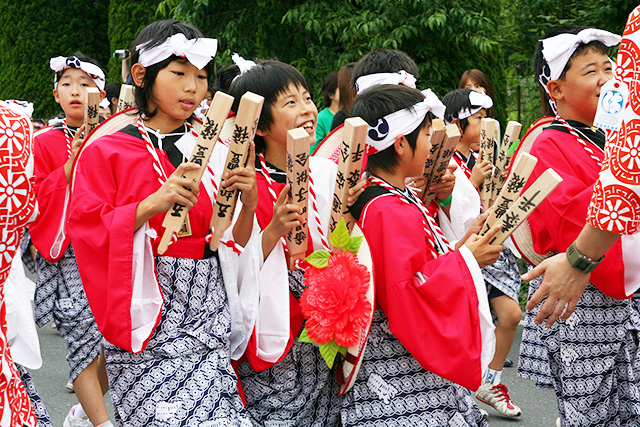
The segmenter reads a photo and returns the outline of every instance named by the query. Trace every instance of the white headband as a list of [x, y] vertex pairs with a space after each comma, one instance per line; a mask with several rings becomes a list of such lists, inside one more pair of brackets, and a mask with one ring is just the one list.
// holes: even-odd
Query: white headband
[[397, 111], [379, 119], [375, 127], [369, 126], [367, 133], [366, 144], [367, 155], [372, 155], [387, 148], [393, 144], [397, 136], [402, 135], [407, 135], [414, 131], [423, 121], [429, 110], [438, 117], [442, 117], [445, 111], [445, 107], [435, 94], [429, 88], [421, 92], [426, 98], [422, 101], [414, 105], [413, 107]]
[[110, 102], [106, 96], [99, 104], [100, 109], [101, 108], [106, 109], [110, 107]]
[[362, 76], [356, 80], [356, 91], [358, 95], [365, 90], [371, 87], [383, 84], [392, 84], [397, 85], [401, 84], [412, 88], [416, 88], [416, 78], [411, 74], [404, 70], [394, 73], [379, 73]]
[[187, 39], [184, 34], [179, 33], [171, 36], [160, 45], [146, 49], [144, 43], [135, 47], [139, 54], [138, 62], [143, 66], [147, 67], [162, 62], [173, 55], [186, 58], [189, 62], [200, 70], [204, 68], [215, 56], [217, 49], [217, 39], [203, 38]]
[[610, 47], [616, 45], [621, 42], [621, 37], [607, 31], [592, 28], [588, 28], [581, 31], [576, 34], [561, 34], [542, 40], [541, 40], [543, 47], [542, 54], [550, 69], [550, 80], [555, 80], [559, 79], [572, 54], [573, 54], [580, 44], [586, 44], [596, 40], [602, 42], [605, 46]]
[[471, 90], [469, 94], [469, 102], [472, 108], [464, 108], [459, 111], [456, 118], [459, 120], [462, 120], [472, 116], [478, 112], [483, 109], [488, 109], [493, 106], [493, 102], [492, 98], [487, 95], [483, 93]]
[[5, 100], [6, 106], [15, 112], [20, 114], [25, 115], [29, 118], [31, 118], [33, 114], [34, 110], [34, 106], [31, 102], [9, 99], [11, 100]]
[[232, 54], [232, 61], [238, 66], [240, 73], [233, 78], [232, 82], [255, 66], [257, 66], [255, 62], [250, 60], [246, 60], [237, 53]]
[[57, 84], [62, 72], [67, 69], [74, 68], [84, 71], [94, 82], [100, 90], [104, 90], [105, 84], [105, 77], [104, 73], [99, 66], [89, 62], [82, 61], [75, 56], [65, 57], [60, 56], [50, 59], [50, 67], [56, 74], [54, 80], [54, 87], [57, 88]]

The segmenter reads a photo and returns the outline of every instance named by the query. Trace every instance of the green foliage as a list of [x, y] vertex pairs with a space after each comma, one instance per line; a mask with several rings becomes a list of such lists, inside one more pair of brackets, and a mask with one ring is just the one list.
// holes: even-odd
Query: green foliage
[[308, 263], [314, 267], [319, 268], [325, 268], [328, 264], [328, 260], [331, 255], [331, 252], [324, 250], [316, 250], [311, 254], [307, 257], [305, 259]]
[[0, 0], [0, 27], [2, 31], [0, 38], [0, 99], [19, 99], [33, 102], [35, 109], [34, 117], [49, 117], [61, 111], [55, 101], [52, 94], [54, 73], [49, 69], [49, 59], [56, 56], [67, 56], [78, 50], [96, 59], [102, 64], [106, 64], [109, 53], [104, 48], [107, 44], [107, 0], [32, 0], [28, 1]]
[[[118, 49], [129, 49], [131, 44], [135, 39], [142, 28], [156, 20], [156, 10], [161, 0], [110, 0], [108, 14], [108, 26], [110, 53]], [[121, 59], [110, 56], [108, 67], [108, 81], [121, 82]]]
[[227, 64], [231, 53], [236, 52], [247, 58], [276, 58], [292, 64], [302, 71], [313, 86], [316, 99], [320, 99], [321, 80], [330, 72], [349, 62], [357, 61], [365, 54], [377, 48], [388, 48], [404, 50], [419, 64], [420, 71], [419, 88], [431, 87], [440, 96], [456, 88], [462, 72], [471, 68], [479, 68], [486, 72], [496, 87], [498, 105], [504, 105], [505, 77], [502, 51], [495, 34], [501, 2], [462, 0], [454, 3], [443, 0], [428, 1], [424, 0], [335, 0], [331, 1], [271, 0], [248, 1], [204, 0], [163, 0], [159, 11], [194, 24], [210, 36], [220, 39], [220, 59]]

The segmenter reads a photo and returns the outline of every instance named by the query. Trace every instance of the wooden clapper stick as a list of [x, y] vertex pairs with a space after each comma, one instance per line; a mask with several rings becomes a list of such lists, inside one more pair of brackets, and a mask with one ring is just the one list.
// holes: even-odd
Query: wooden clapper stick
[[135, 104], [134, 87], [131, 85], [122, 84], [120, 90], [117, 108], [117, 112], [120, 112], [129, 108], [133, 107]]
[[[423, 200], [425, 206], [428, 206], [435, 197], [436, 193], [427, 193], [427, 189], [431, 186], [439, 183], [446, 172], [451, 158], [456, 148], [456, 146], [461, 136], [458, 126], [453, 124], [445, 126], [444, 138], [437, 156], [433, 165], [433, 169], [430, 177], [427, 183]], [[434, 129], [434, 133], [439, 132], [438, 139], [442, 133], [441, 129]], [[438, 120], [434, 120], [435, 125]], [[435, 138], [432, 134], [432, 140]]]
[[539, 205], [563, 180], [553, 169], [549, 168], [517, 199], [499, 220], [502, 224], [502, 229], [494, 236], [490, 242], [492, 244], [502, 244], [516, 228], [526, 220], [526, 219]]
[[519, 138], [522, 126], [518, 121], [509, 121], [502, 139], [498, 156], [495, 162], [494, 167], [493, 182], [492, 186], [493, 190], [491, 199], [495, 200], [498, 194], [503, 187], [506, 181], [506, 177], [502, 178], [502, 171], [508, 171], [510, 166], [515, 149], [510, 149]]
[[[494, 153], [497, 140], [497, 133], [496, 120], [489, 118], [485, 118], [481, 120], [480, 142], [480, 147], [482, 151], [481, 155], [478, 159], [478, 163], [487, 160], [493, 164], [494, 162]], [[485, 177], [480, 195], [482, 206], [486, 209], [490, 208], [493, 192], [493, 173], [491, 173]]]
[[[264, 97], [248, 91], [242, 97], [239, 104], [236, 121], [234, 127], [233, 136], [225, 163], [225, 167], [222, 176], [228, 171], [238, 167], [245, 166], [249, 148], [254, 138], [264, 101]], [[238, 198], [238, 190], [229, 191], [221, 187], [218, 192], [211, 221], [213, 232], [210, 247], [214, 252], [218, 248], [222, 235], [231, 224]]]
[[[199, 185], [223, 124], [227, 117], [233, 103], [234, 98], [219, 91], [215, 95], [210, 109], [205, 119], [189, 161], [199, 165], [198, 169], [186, 171], [183, 177], [191, 179]], [[177, 203], [170, 208], [165, 217], [163, 224], [165, 230], [158, 247], [158, 252], [161, 256], [166, 250], [173, 234], [181, 229], [187, 216], [188, 212], [185, 206]]]
[[507, 212], [514, 202], [519, 196], [525, 184], [532, 172], [537, 162], [537, 158], [527, 153], [522, 153], [516, 160], [513, 168], [499, 194], [491, 208], [491, 212], [486, 220], [481, 234], [484, 235], [496, 222], [500, 218]]
[[332, 205], [331, 217], [329, 225], [329, 235], [334, 231], [341, 218], [343, 217], [350, 233], [356, 221], [348, 210], [347, 201], [350, 189], [357, 185], [362, 172], [362, 164], [366, 141], [366, 136], [368, 128], [368, 124], [362, 119], [358, 117], [354, 117], [345, 120], [339, 158], [337, 175]]
[[421, 196], [423, 202], [429, 197], [433, 198], [434, 194], [428, 193], [427, 190], [430, 184], [431, 178], [434, 172], [436, 163], [438, 159], [442, 147], [442, 143], [446, 134], [446, 128], [443, 119], [434, 119], [431, 125], [431, 131], [430, 142], [432, 146], [428, 157], [425, 163], [425, 167], [423, 175], [426, 183], [425, 191]]
[[287, 246], [289, 254], [289, 269], [295, 269], [295, 261], [304, 257], [307, 249], [308, 233], [309, 177], [309, 148], [314, 141], [314, 136], [309, 134], [304, 128], [297, 128], [287, 131], [287, 158], [286, 162], [287, 174], [287, 182], [290, 186], [288, 197], [288, 203], [294, 204], [301, 209], [300, 225], [295, 227], [288, 232], [287, 237]]
[[100, 92], [101, 91], [97, 88], [90, 87], [86, 89], [87, 93], [87, 97], [85, 105], [85, 115], [84, 122], [85, 126], [84, 135], [85, 139], [91, 132], [99, 123], [99, 114]]

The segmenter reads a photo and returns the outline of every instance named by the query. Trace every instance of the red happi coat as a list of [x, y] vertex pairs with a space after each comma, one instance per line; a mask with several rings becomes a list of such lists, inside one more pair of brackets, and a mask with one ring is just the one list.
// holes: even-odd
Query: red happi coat
[[[529, 153], [539, 160], [524, 189], [530, 186], [547, 168], [553, 168], [563, 179], [556, 189], [549, 195], [529, 217], [535, 252], [542, 254], [566, 251], [568, 247], [578, 236], [585, 224], [585, 219], [600, 167], [575, 137], [568, 133], [553, 129], [546, 129], [536, 139]], [[590, 282], [606, 295], [614, 298], [623, 299], [630, 296], [625, 287], [625, 264], [623, 257], [622, 241], [618, 241], [607, 252], [603, 261], [591, 274]], [[587, 142], [598, 159], [604, 160], [604, 152], [595, 145]]]

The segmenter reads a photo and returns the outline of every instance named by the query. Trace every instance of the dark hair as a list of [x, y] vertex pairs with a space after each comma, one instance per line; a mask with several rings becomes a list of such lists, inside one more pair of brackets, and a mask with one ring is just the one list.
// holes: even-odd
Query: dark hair
[[240, 74], [240, 70], [237, 64], [233, 64], [226, 68], [222, 68], [218, 70], [216, 77], [215, 83], [213, 84], [212, 91], [214, 94], [218, 91], [229, 94], [230, 88], [234, 78]]
[[106, 98], [110, 103], [109, 107], [112, 114], [116, 114], [115, 113], [117, 109], [117, 103], [115, 106], [112, 100], [114, 98], [118, 99], [120, 94], [121, 84], [116, 82], [111, 82], [106, 84], [105, 89], [106, 94]]
[[[74, 56], [83, 62], [87, 62], [95, 65], [99, 67], [102, 71], [106, 77], [106, 73], [104, 69], [98, 61], [84, 54], [80, 51], [76, 51], [70, 56]], [[59, 81], [62, 76], [64, 73], [68, 68], [56, 73], [56, 81]]]
[[[490, 80], [487, 75], [480, 70], [476, 69], [472, 69], [470, 70], [466, 70], [462, 75], [459, 84], [459, 88], [464, 88], [468, 80], [472, 80], [476, 82], [486, 90], [486, 94], [493, 100], [495, 106], [495, 92], [492, 84]], [[487, 116], [492, 118], [494, 106], [487, 110]]]
[[341, 68], [338, 72], [338, 88], [340, 92], [339, 107], [341, 110], [348, 114], [356, 96], [355, 87], [352, 83], [352, 76], [356, 63], [348, 63]]
[[331, 104], [332, 100], [330, 96], [335, 94], [335, 92], [338, 87], [338, 71], [331, 71], [325, 78], [323, 82], [322, 88], [323, 100], [323, 106], [327, 109]]
[[444, 118], [447, 123], [451, 123], [455, 119], [459, 119], [460, 129], [461, 127], [463, 133], [468, 125], [468, 118], [460, 119], [458, 116], [461, 110], [466, 109], [471, 109], [473, 106], [469, 99], [469, 95], [472, 91], [472, 89], [465, 88], [463, 89], [457, 89], [448, 93], [441, 99], [446, 108]]
[[[543, 69], [547, 63], [542, 54], [543, 45], [541, 40], [537, 44], [535, 53], [533, 59], [533, 66], [534, 74], [540, 85], [541, 103], [542, 116], [550, 115], [554, 115], [549, 103], [549, 97], [539, 80], [539, 76], [543, 73]], [[571, 67], [572, 59], [579, 56], [587, 53], [591, 51], [595, 51], [607, 55], [608, 53], [608, 47], [598, 40], [585, 44], [580, 44], [571, 56], [560, 75], [560, 79], [564, 79], [568, 70]], [[552, 37], [561, 34], [575, 34], [590, 27], [584, 26], [567, 26], [554, 29], [545, 35], [544, 39]]]
[[[141, 30], [136, 39], [132, 44], [130, 48], [131, 53], [131, 64], [138, 63], [140, 52], [135, 48], [141, 44], [146, 49], [158, 46], [167, 40], [171, 35], [182, 33], [188, 40], [204, 37], [202, 33], [196, 28], [172, 19], [153, 22]], [[169, 65], [172, 61], [184, 59], [175, 55], [173, 55], [163, 61], [146, 67], [146, 71], [142, 83], [142, 87], [136, 85], [134, 93], [136, 103], [139, 110], [148, 118], [153, 117], [157, 111], [149, 111], [149, 102], [153, 96], [153, 91], [155, 80], [159, 71]], [[207, 73], [207, 78], [209, 82], [214, 72], [214, 63], [212, 59], [204, 68]]]
[[[304, 88], [311, 94], [312, 90], [302, 73], [294, 67], [288, 64], [275, 60], [263, 60], [243, 74], [242, 74], [232, 83], [229, 94], [234, 97], [234, 102], [231, 110], [237, 113], [238, 108], [241, 97], [247, 92], [252, 92], [265, 98], [258, 124], [258, 130], [267, 131], [273, 123], [273, 118], [271, 109], [272, 105], [276, 102], [278, 97], [288, 89], [290, 85]], [[264, 140], [256, 134], [254, 141], [256, 145], [256, 153], [262, 152], [265, 148]]]
[[367, 75], [381, 73], [395, 73], [404, 70], [411, 74], [417, 79], [419, 75], [418, 67], [414, 60], [409, 55], [404, 52], [399, 50], [383, 49], [379, 49], [369, 53], [361, 58], [357, 63], [354, 70], [351, 84], [355, 89], [355, 83], [358, 78]]
[[[382, 117], [407, 108], [412, 109], [414, 105], [424, 100], [424, 96], [419, 90], [400, 85], [390, 85], [386, 84], [372, 87], [361, 93], [355, 100], [352, 106], [351, 113], [353, 117], [360, 117], [371, 126], [376, 126]], [[391, 146], [368, 157], [367, 170], [380, 169], [389, 172], [393, 172], [399, 163], [394, 147]], [[409, 134], [405, 136], [412, 150], [415, 150], [418, 135], [423, 128], [430, 123], [430, 117], [427, 113], [423, 122]]]

